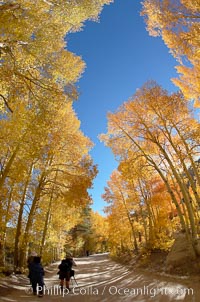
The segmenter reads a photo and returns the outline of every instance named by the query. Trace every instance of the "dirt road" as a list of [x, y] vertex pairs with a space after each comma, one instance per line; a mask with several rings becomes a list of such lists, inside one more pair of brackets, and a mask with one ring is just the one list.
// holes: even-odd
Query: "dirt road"
[[44, 295], [42, 298], [32, 295], [28, 278], [22, 275], [7, 277], [4, 279], [0, 280], [0, 301], [5, 302], [25, 302], [23, 301], [37, 302], [41, 300], [45, 302], [62, 301], [87, 302], [85, 301], [94, 302], [98, 301], [105, 302], [131, 301], [142, 302], [150, 301], [163, 302], [181, 301], [188, 302], [200, 302], [200, 277], [190, 279], [177, 277], [161, 276], [154, 273], [150, 273], [137, 270], [135, 271], [133, 267], [125, 267], [110, 260], [107, 254], [100, 254], [82, 258], [75, 259], [77, 264], [75, 278], [77, 283], [72, 279], [70, 293], [66, 290], [63, 292], [60, 291], [57, 270], [58, 263], [53, 264], [46, 270]]

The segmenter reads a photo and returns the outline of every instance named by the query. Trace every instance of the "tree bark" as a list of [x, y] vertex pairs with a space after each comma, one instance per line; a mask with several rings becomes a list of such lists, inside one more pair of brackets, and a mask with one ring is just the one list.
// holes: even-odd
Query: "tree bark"
[[28, 186], [28, 185], [30, 181], [33, 165], [33, 163], [32, 163], [28, 174], [26, 182], [24, 187], [21, 201], [19, 209], [18, 219], [17, 223], [15, 239], [14, 252], [14, 271], [18, 270], [19, 262], [20, 255], [19, 254], [20, 237], [22, 232], [22, 226], [23, 214], [26, 198], [26, 194]]
[[28, 245], [30, 232], [32, 227], [34, 217], [38, 202], [39, 198], [40, 200], [40, 195], [43, 189], [43, 187], [45, 179], [45, 174], [44, 171], [41, 175], [38, 186], [37, 186], [34, 198], [32, 202], [31, 208], [29, 214], [25, 229], [24, 235], [23, 236], [22, 243], [20, 251], [20, 255], [19, 262], [20, 269], [23, 269], [23, 267], [25, 264], [25, 260], [27, 252]]

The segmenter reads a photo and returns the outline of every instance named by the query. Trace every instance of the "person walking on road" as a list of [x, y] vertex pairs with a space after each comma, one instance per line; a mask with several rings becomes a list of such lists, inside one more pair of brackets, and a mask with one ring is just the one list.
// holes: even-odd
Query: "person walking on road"
[[73, 270], [72, 271], [72, 266], [76, 266], [76, 264], [73, 259], [72, 255], [69, 253], [68, 253], [65, 259], [62, 260], [60, 265], [58, 266], [59, 272], [58, 271], [60, 282], [60, 286], [63, 291], [64, 282], [65, 280], [66, 288], [66, 289], [70, 290], [69, 285]]
[[[33, 291], [34, 296], [35, 295], [38, 293], [38, 296], [41, 297], [43, 296], [44, 276], [44, 270], [40, 262], [41, 258], [39, 256], [35, 256], [33, 259], [33, 260], [29, 265], [29, 276]], [[38, 289], [37, 291], [37, 287], [38, 285]]]

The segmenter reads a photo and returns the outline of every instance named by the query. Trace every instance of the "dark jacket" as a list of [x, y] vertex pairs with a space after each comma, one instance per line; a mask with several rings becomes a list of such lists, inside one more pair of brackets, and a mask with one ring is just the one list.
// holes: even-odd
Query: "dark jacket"
[[60, 265], [58, 266], [59, 272], [58, 271], [59, 277], [59, 279], [63, 279], [67, 277], [69, 275], [72, 268], [73, 263], [73, 259], [71, 258], [67, 258], [63, 260], [62, 260]]
[[41, 283], [39, 284], [43, 283], [44, 270], [41, 264], [39, 263], [32, 262], [31, 264], [30, 262], [29, 269], [29, 276], [31, 283]]

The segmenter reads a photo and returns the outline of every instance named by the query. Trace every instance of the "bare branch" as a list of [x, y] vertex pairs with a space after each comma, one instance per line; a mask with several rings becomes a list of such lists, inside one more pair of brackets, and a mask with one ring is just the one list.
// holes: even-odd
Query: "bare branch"
[[13, 111], [9, 105], [5, 97], [1, 94], [0, 93], [0, 98], [1, 96], [6, 106], [11, 113], [13, 113]]
[[11, 10], [15, 10], [20, 8], [20, 4], [4, 3], [6, 4], [1, 4], [0, 7], [0, 11]]

